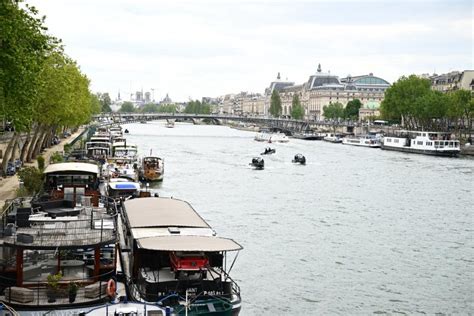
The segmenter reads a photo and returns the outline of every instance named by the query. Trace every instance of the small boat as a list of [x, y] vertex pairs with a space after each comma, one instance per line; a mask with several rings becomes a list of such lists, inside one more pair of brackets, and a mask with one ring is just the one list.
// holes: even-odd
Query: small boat
[[128, 131], [130, 130], [126, 129], [125, 128], [124, 133], [128, 134], [130, 132]]
[[342, 136], [339, 134], [333, 133], [329, 133], [322, 139], [325, 141], [335, 143], [342, 143]]
[[303, 165], [306, 164], [306, 160], [305, 156], [304, 156], [301, 154], [297, 154], [293, 157], [295, 158], [291, 161], [294, 163], [298, 163]]
[[147, 121], [143, 119], [139, 121], [141, 124], [146, 124], [147, 122]]
[[459, 155], [460, 151], [460, 144], [459, 140], [452, 139], [451, 133], [441, 132], [413, 131], [399, 131], [398, 133], [388, 136], [384, 136], [381, 148], [385, 150], [391, 150], [430, 155], [455, 157]]
[[254, 169], [258, 169], [260, 170], [264, 168], [264, 159], [260, 157], [254, 157], [249, 165], [250, 165], [256, 168]]
[[276, 153], [276, 150], [273, 148], [267, 147], [266, 149], [265, 147], [265, 151], [260, 154], [262, 155], [267, 155]]
[[142, 161], [141, 175], [140, 178], [145, 181], [162, 181], [164, 174], [164, 161], [160, 158], [155, 156], [151, 156], [144, 157]]
[[174, 128], [175, 126], [175, 125], [174, 121], [167, 121], [167, 123], [165, 125], [166, 128]]

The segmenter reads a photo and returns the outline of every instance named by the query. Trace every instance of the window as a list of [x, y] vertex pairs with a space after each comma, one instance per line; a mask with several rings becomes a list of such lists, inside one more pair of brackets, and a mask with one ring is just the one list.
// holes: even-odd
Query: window
[[399, 143], [399, 139], [394, 139], [394, 143]]
[[392, 139], [389, 138], [385, 141], [389, 142], [392, 142]]

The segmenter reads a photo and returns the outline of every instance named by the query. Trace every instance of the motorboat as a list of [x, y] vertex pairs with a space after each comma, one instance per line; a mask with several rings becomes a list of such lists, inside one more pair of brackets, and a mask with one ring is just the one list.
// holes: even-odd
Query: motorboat
[[302, 156], [304, 155], [298, 153], [298, 154], [295, 155], [293, 160], [291, 161], [294, 163], [298, 163], [303, 165], [306, 164], [306, 160], [305, 156]]
[[263, 169], [264, 167], [264, 159], [260, 157], [254, 157], [249, 165], [253, 166], [256, 169]]
[[276, 153], [276, 150], [273, 148], [268, 147], [266, 148], [265, 148], [264, 152], [261, 153], [261, 155], [267, 155]]
[[165, 125], [166, 128], [174, 128], [175, 126], [175, 122], [171, 120], [172, 121], [168, 120]]
[[140, 183], [124, 178], [113, 178], [108, 181], [106, 189], [107, 191], [107, 196], [113, 199], [120, 198], [134, 197], [138, 197], [140, 192]]
[[335, 143], [342, 143], [342, 136], [341, 134], [333, 133], [329, 133], [322, 139], [325, 141]]
[[399, 131], [397, 133], [383, 137], [382, 145], [381, 148], [385, 150], [390, 150], [430, 155], [455, 157], [458, 156], [460, 152], [460, 141], [452, 138], [451, 133], [443, 132], [413, 131]]
[[162, 181], [164, 176], [164, 161], [161, 157], [151, 156], [143, 157], [142, 161], [140, 173], [140, 179], [144, 181]]
[[230, 238], [216, 237], [216, 233], [209, 225], [194, 209], [188, 202], [177, 199], [157, 197], [128, 199], [123, 202], [120, 220], [120, 238], [122, 266], [128, 285], [129, 300], [146, 304], [156, 303], [160, 306], [170, 306], [176, 315], [238, 315], [241, 307], [240, 288], [230, 275], [238, 253], [243, 247]]

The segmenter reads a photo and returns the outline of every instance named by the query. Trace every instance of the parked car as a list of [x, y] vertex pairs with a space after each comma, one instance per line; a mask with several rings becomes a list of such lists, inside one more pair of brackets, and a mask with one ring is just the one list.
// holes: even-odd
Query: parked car
[[7, 176], [12, 176], [16, 174], [16, 168], [13, 162], [8, 162], [6, 173]]

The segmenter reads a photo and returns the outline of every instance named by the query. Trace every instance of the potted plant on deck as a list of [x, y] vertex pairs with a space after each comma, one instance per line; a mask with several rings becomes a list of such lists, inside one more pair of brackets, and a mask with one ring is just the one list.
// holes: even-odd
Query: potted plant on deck
[[51, 303], [55, 302], [58, 295], [59, 289], [59, 282], [62, 278], [62, 274], [63, 273], [59, 272], [57, 273], [48, 275], [47, 280], [47, 290], [48, 302]]
[[69, 302], [72, 303], [75, 301], [77, 293], [79, 287], [77, 283], [73, 282], [70, 282], [68, 286]]

